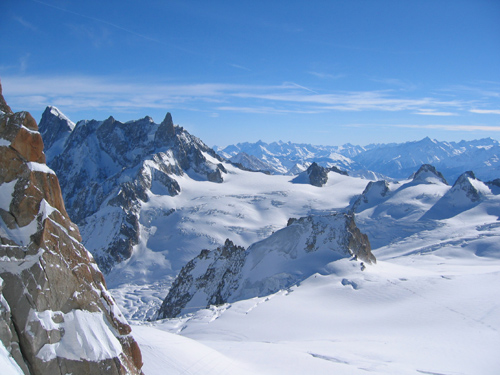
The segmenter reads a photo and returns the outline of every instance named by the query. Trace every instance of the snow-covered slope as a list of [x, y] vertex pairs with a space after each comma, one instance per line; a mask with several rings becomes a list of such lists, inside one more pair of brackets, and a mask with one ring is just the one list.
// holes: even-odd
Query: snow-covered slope
[[[356, 263], [344, 258], [325, 264], [328, 274], [315, 273], [297, 285], [265, 297], [258, 297], [212, 307], [179, 318], [160, 321], [147, 327], [149, 336], [157, 329], [175, 333], [216, 350], [233, 361], [232, 374], [245, 373], [250, 368], [258, 374], [356, 374], [368, 372], [375, 374], [496, 374], [500, 366], [500, 359], [497, 354], [500, 343], [500, 308], [497, 298], [500, 294], [500, 189], [497, 184], [484, 184], [469, 173], [463, 174], [452, 187], [445, 183], [437, 170], [424, 165], [411, 179], [397, 184], [382, 181], [371, 183], [360, 197], [352, 200], [358, 226], [369, 235], [377, 264], [362, 271]], [[441, 217], [425, 216], [439, 205]], [[184, 341], [187, 347], [195, 342]]]
[[[90, 250], [106, 272], [106, 280], [129, 318], [142, 318], [151, 317], [163, 300], [173, 278], [185, 264], [203, 249], [213, 249], [224, 244], [227, 238], [244, 247], [267, 237], [274, 231], [285, 226], [290, 217], [301, 217], [312, 213], [345, 208], [353, 196], [363, 191], [367, 181], [330, 172], [325, 187], [319, 188], [314, 186], [291, 183], [292, 177], [245, 171], [229, 163], [219, 161], [182, 128], [174, 126], [169, 118], [159, 125], [147, 118], [139, 121], [123, 124], [109, 119], [103, 122], [79, 122], [67, 140], [63, 153], [52, 161], [52, 167], [66, 174], [62, 179], [62, 188], [68, 198], [68, 211], [78, 222], [85, 246]], [[213, 183], [203, 171], [210, 168], [220, 173], [221, 183]], [[154, 141], [158, 134], [171, 134], [162, 146], [148, 143], [148, 139]], [[122, 132], [126, 135], [122, 141], [114, 139]]]
[[[104, 121], [81, 121], [69, 132], [59, 138], [64, 116], [52, 107], [44, 112], [44, 136], [50, 146], [48, 163], [60, 177], [61, 186], [69, 215], [80, 226], [85, 246], [92, 252], [102, 271], [109, 272], [115, 264], [129, 258], [141, 239], [141, 205], [155, 195], [175, 196], [182, 190], [175, 178], [188, 175], [191, 179], [218, 183], [222, 182], [225, 171], [218, 156], [198, 139], [192, 136], [181, 127], [174, 126], [171, 116], [167, 114], [163, 122], [157, 125], [150, 117], [125, 123], [118, 122], [111, 117]], [[172, 212], [167, 210], [165, 215]]]
[[[211, 252], [205, 250], [185, 266], [178, 275], [158, 313], [158, 318], [172, 317], [204, 307], [256, 297], [268, 295], [290, 287], [315, 273], [329, 273], [325, 266], [335, 260], [352, 256], [370, 264], [375, 261], [367, 237], [361, 233], [355, 224], [353, 216], [341, 213], [334, 213], [327, 215], [318, 215], [289, 220], [287, 227], [276, 232], [269, 237], [250, 246], [247, 250], [236, 246], [228, 240], [223, 246]], [[360, 267], [365, 267], [362, 261]]]

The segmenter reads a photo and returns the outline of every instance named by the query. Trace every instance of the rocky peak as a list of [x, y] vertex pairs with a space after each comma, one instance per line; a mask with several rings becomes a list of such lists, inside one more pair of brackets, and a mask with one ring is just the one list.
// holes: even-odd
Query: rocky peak
[[315, 186], [320, 187], [324, 186], [327, 183], [328, 179], [328, 169], [320, 166], [315, 162], [313, 162], [308, 168], [306, 171], [309, 177], [309, 178], [311, 185]]
[[199, 255], [187, 263], [182, 269], [172, 285], [168, 295], [163, 302], [157, 314], [157, 319], [171, 318], [186, 313], [193, 312], [200, 309], [199, 303], [196, 307], [190, 303], [195, 295], [199, 294], [206, 293], [206, 300], [202, 301], [204, 307], [222, 304], [228, 300], [237, 287], [237, 277], [241, 270], [246, 256], [244, 247], [236, 246], [230, 239], [226, 239], [225, 244], [212, 251], [206, 250], [202, 250]]
[[172, 117], [170, 112], [168, 112], [158, 128], [155, 134], [155, 147], [161, 147], [166, 144], [170, 143], [175, 136], [176, 132], [175, 133], [175, 128]]
[[390, 193], [388, 181], [383, 180], [377, 181], [370, 181], [365, 188], [362, 194], [356, 198], [352, 204], [352, 210], [355, 212], [359, 212], [380, 202]]
[[328, 173], [333, 172], [344, 175], [347, 175], [347, 172], [341, 170], [335, 166], [329, 168], [321, 166], [314, 161], [307, 169], [307, 170], [299, 174], [292, 182], [297, 183], [308, 183], [314, 186], [321, 187], [327, 183], [328, 179]]
[[412, 175], [413, 182], [426, 183], [439, 183], [448, 184], [441, 172], [437, 171], [435, 167], [429, 164], [423, 164], [416, 173]]
[[485, 186], [481, 181], [477, 180], [473, 172], [471, 171], [467, 171], [458, 177], [450, 192], [451, 193], [464, 192], [467, 198], [472, 202], [476, 202], [480, 200]]
[[227, 240], [223, 246], [211, 251], [204, 250], [183, 268], [174, 282], [157, 315], [159, 319], [173, 317], [215, 304], [221, 304], [249, 298], [265, 296], [287, 288], [318, 272], [324, 273], [326, 265], [333, 261], [352, 256], [356, 259], [369, 264], [377, 262], [372, 253], [368, 237], [360, 232], [355, 223], [353, 215], [338, 213], [321, 216], [311, 216], [289, 220], [287, 226], [265, 239], [250, 246], [246, 251]]
[[55, 107], [51, 106], [48, 106], [43, 113], [39, 125], [39, 130], [44, 142], [44, 149], [49, 163], [57, 154], [61, 153], [65, 142], [75, 127], [75, 124], [71, 121]]
[[130, 334], [131, 330], [107, 289], [102, 275], [89, 252], [82, 246], [78, 228], [70, 220], [66, 212], [57, 177], [44, 162], [43, 143], [35, 121], [27, 112], [0, 114], [0, 189], [2, 197], [0, 207], [0, 282], [3, 286], [0, 297], [0, 340], [25, 374], [51, 374], [81, 373], [104, 374], [141, 374], [142, 359], [138, 345]]
[[[49, 165], [59, 176], [64, 198], [69, 215], [81, 228], [85, 245], [94, 255], [101, 269], [107, 274], [114, 265], [130, 257], [134, 246], [138, 244], [140, 227], [139, 220], [141, 205], [149, 200], [150, 195], [168, 195], [173, 196], [179, 194], [182, 188], [175, 178], [187, 174], [197, 180], [204, 180], [219, 183], [223, 182], [226, 171], [215, 152], [198, 139], [180, 127], [174, 127], [171, 115], [168, 113], [161, 124], [154, 123], [150, 117], [123, 123], [111, 117], [103, 121], [90, 120], [78, 122], [61, 147], [56, 147], [59, 141], [52, 143]], [[102, 220], [112, 222], [114, 227], [102, 242], [93, 240], [97, 233], [102, 234]], [[106, 212], [107, 219], [95, 219], [102, 211]], [[100, 220], [98, 224], [92, 220]]]

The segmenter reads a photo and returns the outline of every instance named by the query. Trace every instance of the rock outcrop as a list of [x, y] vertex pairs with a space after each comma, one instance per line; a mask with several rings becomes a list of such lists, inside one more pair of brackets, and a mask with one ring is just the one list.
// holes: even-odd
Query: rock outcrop
[[51, 160], [63, 151], [64, 144], [76, 125], [70, 120], [55, 107], [54, 106], [50, 106], [45, 109], [42, 115], [39, 125], [39, 131], [42, 136], [44, 144], [44, 152], [47, 156], [47, 160]]
[[206, 307], [260, 296], [265, 296], [294, 285], [315, 273], [327, 273], [325, 266], [329, 263], [342, 258], [351, 257], [368, 264], [375, 263], [376, 259], [372, 253], [368, 237], [360, 232], [355, 223], [352, 214], [334, 213], [329, 215], [319, 216], [311, 216], [289, 220], [288, 225], [265, 239], [250, 246], [246, 251], [241, 247], [236, 246], [229, 240], [222, 246], [213, 251], [204, 250], [183, 268], [174, 282], [157, 315], [159, 319], [170, 318]]
[[371, 181], [369, 182], [361, 195], [356, 197], [353, 202], [351, 206], [351, 211], [358, 212], [373, 206], [382, 202], [390, 192], [389, 185], [388, 181], [382, 180], [377, 181]]
[[298, 183], [308, 183], [314, 186], [321, 187], [327, 183], [328, 179], [328, 173], [333, 172], [344, 175], [348, 175], [348, 173], [334, 166], [329, 168], [323, 167], [319, 165], [314, 161], [307, 169], [307, 170], [301, 173], [295, 178], [291, 182]]
[[448, 184], [441, 172], [437, 171], [433, 165], [427, 164], [423, 164], [416, 173], [409, 177], [414, 181], [421, 183], [442, 183], [448, 186]]
[[[174, 125], [171, 114], [167, 114], [161, 123], [157, 124], [149, 117], [124, 123], [110, 117], [104, 121], [89, 120], [79, 121], [67, 136], [68, 125], [63, 114], [51, 106], [44, 113], [41, 126], [44, 136], [52, 147], [48, 151], [47, 163], [58, 175], [69, 216], [81, 229], [84, 239], [84, 244], [93, 254], [102, 271], [108, 273], [114, 265], [130, 258], [134, 246], [138, 244], [140, 233], [140, 209], [142, 204], [149, 201], [151, 194], [176, 196], [182, 190], [177, 178], [186, 174], [194, 179], [221, 183], [227, 171], [221, 163], [223, 159], [197, 138], [191, 135], [181, 127]], [[105, 223], [109, 228], [103, 233]], [[59, 135], [63, 127], [64, 136]], [[92, 241], [99, 236], [100, 241]]]
[[[141, 374], [142, 359], [139, 347], [131, 335], [131, 329], [106, 288], [104, 279], [91, 255], [83, 246], [77, 226], [71, 222], [66, 211], [57, 176], [45, 163], [42, 138], [35, 121], [28, 112], [13, 113], [3, 104], [0, 119], [0, 276], [3, 286], [0, 297], [0, 340], [20, 369], [26, 374]], [[0, 103], [5, 103], [2, 96]]]

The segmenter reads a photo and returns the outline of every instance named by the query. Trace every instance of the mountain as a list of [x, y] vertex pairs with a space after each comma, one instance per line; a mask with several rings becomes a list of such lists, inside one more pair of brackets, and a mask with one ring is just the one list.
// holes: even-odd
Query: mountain
[[341, 170], [334, 166], [329, 168], [321, 167], [314, 161], [307, 169], [307, 170], [298, 174], [292, 181], [294, 183], [305, 183], [310, 184], [317, 187], [322, 187], [327, 183], [328, 179], [328, 173], [333, 172], [338, 173], [344, 175], [348, 175], [347, 172]]
[[476, 206], [491, 193], [491, 189], [488, 185], [477, 179], [472, 171], [467, 171], [460, 176], [449, 191], [427, 212], [424, 218], [429, 219], [437, 219], [441, 220], [455, 216], [459, 213], [470, 209]]
[[66, 211], [57, 176], [45, 163], [42, 138], [35, 121], [28, 112], [13, 113], [2, 98], [0, 89], [0, 218], [0, 355], [3, 372], [23, 374], [141, 374], [142, 359], [140, 349], [131, 334], [131, 329], [107, 288], [103, 277], [91, 255], [82, 245], [78, 227], [70, 221]]
[[364, 150], [362, 147], [348, 144], [341, 146], [315, 146], [307, 144], [299, 144], [288, 142], [274, 142], [269, 144], [261, 141], [254, 143], [239, 143], [235, 145], [228, 146], [223, 149], [216, 148], [219, 155], [227, 159], [230, 159], [240, 153], [244, 153], [255, 157], [267, 165], [266, 169], [275, 174], [293, 175], [308, 168], [314, 162], [324, 167], [330, 167], [335, 166], [344, 170], [353, 170], [362, 169], [351, 158]]
[[186, 264], [177, 277], [158, 313], [158, 319], [170, 318], [205, 307], [256, 297], [266, 296], [288, 288], [317, 272], [324, 274], [328, 272], [328, 264], [342, 258], [353, 256], [359, 260], [370, 264], [375, 262], [368, 239], [356, 226], [353, 216], [340, 213], [334, 213], [329, 215], [319, 216], [311, 216], [289, 220], [287, 227], [276, 232], [266, 239], [252, 245], [246, 250], [227, 240], [224, 245], [213, 251], [204, 250], [195, 258]]
[[50, 106], [45, 109], [42, 115], [39, 125], [39, 130], [42, 136], [44, 143], [44, 148], [47, 160], [51, 160], [63, 151], [64, 144], [76, 125], [54, 106]]
[[117, 263], [130, 258], [133, 246], [139, 244], [140, 210], [141, 203], [149, 202], [150, 194], [174, 196], [181, 192], [181, 187], [174, 176], [181, 177], [187, 174], [193, 179], [221, 183], [226, 172], [215, 152], [180, 127], [174, 125], [169, 112], [161, 124], [157, 124], [149, 117], [124, 123], [117, 121], [111, 117], [104, 121], [80, 121], [71, 129], [62, 113], [51, 106], [44, 113], [40, 126], [49, 145], [47, 164], [61, 177], [60, 181], [69, 216], [81, 227], [85, 245], [93, 254], [101, 269], [107, 273]]
[[[251, 172], [219, 158], [200, 141], [178, 126], [174, 126], [170, 114], [162, 124], [157, 125], [150, 118], [124, 123], [109, 119], [103, 122], [93, 121], [79, 121], [65, 142], [63, 152], [47, 162], [61, 177], [61, 186], [70, 217], [79, 225], [84, 245], [91, 252], [106, 276], [106, 281], [128, 317], [135, 319], [150, 319], [159, 308], [175, 276], [188, 261], [197, 255], [200, 249], [222, 246], [227, 238], [245, 247], [266, 237], [286, 225], [288, 217], [300, 217], [314, 213], [345, 208], [352, 196], [364, 190], [367, 181], [332, 172], [322, 190], [310, 185], [290, 183], [294, 177]], [[167, 135], [167, 140], [158, 142], [159, 133]], [[167, 132], [162, 130], [168, 123]]]
[[[150, 323], [150, 337], [155, 331], [175, 333], [186, 340], [193, 340], [217, 351], [235, 362], [221, 361], [213, 365], [222, 373], [227, 365], [231, 373], [260, 373], [269, 374], [340, 373], [409, 374], [496, 373], [500, 362], [496, 353], [500, 340], [500, 306], [494, 297], [500, 293], [500, 190], [498, 181], [483, 183], [470, 172], [463, 173], [452, 186], [448, 185], [439, 170], [430, 165], [424, 165], [412, 172], [412, 177], [397, 183], [389, 181], [371, 181], [346, 209], [354, 213], [359, 230], [368, 235], [377, 264], [361, 270], [360, 263], [342, 256], [318, 269], [306, 261], [314, 252], [305, 255], [299, 250], [294, 260], [290, 249], [303, 249], [309, 231], [299, 230], [304, 236], [297, 241], [293, 234], [304, 224], [291, 221], [289, 226], [245, 250], [229, 242], [213, 251], [204, 250], [180, 274], [167, 299], [164, 316], [179, 316]], [[327, 194], [336, 194], [330, 180], [321, 189], [308, 185], [300, 185]], [[265, 276], [283, 272], [282, 277], [269, 277], [269, 285], [276, 286], [272, 294], [258, 292], [266, 289]], [[302, 271], [299, 283], [285, 287], [289, 275], [296, 276], [292, 270]], [[357, 181], [351, 177], [329, 174], [333, 178]], [[433, 209], [442, 216], [429, 216]], [[193, 359], [190, 366], [196, 366], [199, 358]], [[249, 273], [243, 272], [245, 264], [249, 265]], [[246, 260], [252, 255], [256, 262]], [[191, 346], [183, 341], [187, 351]], [[303, 271], [314, 270], [312, 274]]]
[[[232, 156], [239, 152], [245, 152], [274, 167], [273, 173], [292, 174], [297, 174], [303, 171], [314, 162], [324, 167], [336, 166], [352, 175], [372, 180], [394, 180], [405, 179], [423, 164], [432, 164], [441, 171], [446, 179], [453, 181], [466, 170], [474, 170], [477, 176], [485, 181], [497, 178], [500, 174], [500, 146], [499, 142], [490, 138], [471, 141], [451, 142], [441, 142], [427, 137], [419, 141], [401, 143], [379, 144], [374, 144], [363, 147], [349, 144], [342, 146], [317, 146], [301, 144], [277, 142], [269, 144], [260, 141], [256, 143], [240, 143], [217, 150], [220, 155], [227, 158]], [[302, 166], [301, 170], [295, 167]]]
[[241, 152], [233, 156], [228, 159], [232, 163], [240, 165], [244, 169], [252, 171], [261, 171], [265, 173], [269, 173], [276, 172], [270, 165], [262, 161], [256, 157], [248, 154], [244, 152]]

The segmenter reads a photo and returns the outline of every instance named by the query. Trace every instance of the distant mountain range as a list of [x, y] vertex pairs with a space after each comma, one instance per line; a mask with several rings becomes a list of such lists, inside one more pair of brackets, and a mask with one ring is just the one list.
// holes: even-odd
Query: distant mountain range
[[269, 144], [261, 141], [254, 143], [240, 143], [223, 148], [216, 148], [217, 153], [225, 158], [238, 163], [251, 170], [260, 170], [275, 174], [295, 175], [305, 170], [314, 162], [324, 167], [330, 167], [335, 166], [348, 172], [352, 176], [357, 176], [373, 180], [382, 179], [406, 179], [423, 164], [433, 164], [450, 181], [455, 181], [464, 171], [473, 170], [478, 178], [487, 181], [500, 177], [500, 143], [494, 139], [488, 138], [470, 141], [452, 142], [441, 142], [427, 137], [421, 140], [403, 143], [374, 144], [363, 147], [349, 144], [341, 146], [317, 146], [306, 144], [275, 142]]
[[[443, 181], [453, 182], [465, 171], [474, 169], [475, 175], [484, 182], [500, 177], [498, 157], [500, 145], [492, 139], [455, 143], [438, 142], [429, 139], [401, 144], [358, 146], [317, 146], [278, 142], [267, 144], [263, 142], [239, 144], [216, 152], [181, 127], [174, 124], [170, 113], [159, 125], [149, 117], [123, 123], [111, 117], [103, 121], [83, 120], [75, 124], [54, 107], [49, 107], [43, 114], [39, 128], [45, 143], [48, 166], [58, 175], [66, 208], [71, 219], [79, 226], [83, 243], [93, 255], [111, 288], [133, 288], [124, 294], [130, 306], [130, 317], [137, 319], [151, 318], [157, 311], [166, 291], [179, 271], [203, 249], [212, 249], [223, 246], [228, 238], [237, 247], [248, 247], [285, 227], [289, 218], [329, 214], [333, 212], [346, 212], [354, 197], [361, 194], [372, 179], [382, 194], [388, 194], [396, 180], [411, 179], [422, 164], [440, 165]], [[380, 245], [381, 221], [377, 218], [371, 227], [361, 228], [376, 245]], [[431, 221], [411, 223], [411, 229], [429, 226]], [[390, 208], [391, 214], [397, 215], [397, 210], [414, 209], [405, 203], [399, 208]], [[441, 192], [432, 191], [431, 198]]]

